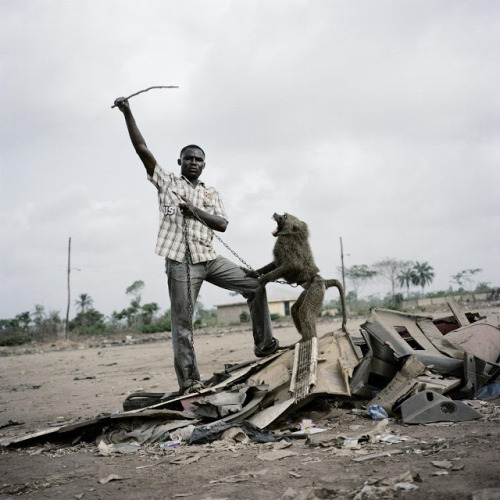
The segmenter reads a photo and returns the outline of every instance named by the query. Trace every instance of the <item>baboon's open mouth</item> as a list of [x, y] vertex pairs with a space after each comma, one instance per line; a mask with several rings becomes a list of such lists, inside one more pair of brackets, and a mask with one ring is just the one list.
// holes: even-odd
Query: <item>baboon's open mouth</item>
[[272, 217], [273, 221], [274, 219], [277, 224], [277, 226], [272, 232], [273, 236], [278, 236], [279, 232], [283, 229], [285, 218], [286, 220], [286, 215], [280, 215], [276, 213], [274, 213]]

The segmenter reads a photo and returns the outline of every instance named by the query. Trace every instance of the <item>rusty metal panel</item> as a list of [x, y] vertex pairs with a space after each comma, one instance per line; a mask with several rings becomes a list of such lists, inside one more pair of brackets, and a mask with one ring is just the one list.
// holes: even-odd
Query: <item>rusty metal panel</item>
[[413, 355], [425, 354], [432, 356], [443, 356], [438, 350], [429, 340], [418, 326], [418, 321], [431, 320], [433, 319], [428, 317], [401, 313], [395, 311], [382, 309], [373, 309], [371, 314], [367, 321], [361, 327], [365, 329], [381, 343], [387, 346], [393, 351], [397, 358]]
[[446, 339], [466, 352], [490, 363], [497, 363], [500, 356], [500, 330], [494, 326], [487, 323], [478, 322], [460, 328], [446, 335]]
[[447, 296], [446, 301], [450, 309], [454, 315], [460, 325], [461, 326], [465, 326], [470, 324], [468, 319], [458, 303], [452, 296]]
[[463, 359], [464, 355], [464, 350], [459, 346], [452, 343], [448, 335], [445, 337], [432, 321], [426, 319], [417, 321], [419, 327], [432, 344], [442, 353], [447, 355], [455, 359]]

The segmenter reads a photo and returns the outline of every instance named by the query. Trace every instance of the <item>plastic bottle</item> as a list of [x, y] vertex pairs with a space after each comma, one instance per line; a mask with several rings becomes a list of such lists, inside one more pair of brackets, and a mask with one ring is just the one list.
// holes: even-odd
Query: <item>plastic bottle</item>
[[386, 411], [379, 405], [371, 405], [368, 410], [370, 417], [375, 420], [380, 420], [387, 419], [388, 415]]

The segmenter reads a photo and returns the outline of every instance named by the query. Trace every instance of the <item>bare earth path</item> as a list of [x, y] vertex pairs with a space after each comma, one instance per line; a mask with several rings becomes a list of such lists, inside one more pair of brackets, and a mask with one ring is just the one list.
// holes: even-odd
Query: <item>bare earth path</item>
[[[167, 498], [210, 499], [352, 498], [367, 484], [381, 485], [380, 480], [410, 472], [418, 489], [407, 491], [388, 490], [386, 498], [424, 499], [449, 499], [472, 498], [472, 492], [486, 488], [500, 488], [499, 399], [480, 405], [485, 418], [464, 423], [407, 426], [391, 421], [385, 432], [408, 437], [408, 441], [398, 444], [365, 444], [360, 451], [334, 446], [310, 446], [342, 434], [358, 434], [372, 429], [377, 423], [346, 408], [322, 404], [303, 414], [328, 432], [313, 436], [309, 444], [303, 439], [293, 439], [285, 450], [290, 455], [275, 461], [264, 460], [278, 445], [218, 441], [208, 445], [194, 446], [184, 445], [164, 451], [152, 445], [132, 454], [101, 456], [94, 442], [53, 446], [49, 444], [15, 450], [3, 449], [0, 458], [1, 471], [0, 498], [15, 498], [154, 499]], [[177, 389], [172, 363], [171, 343], [168, 339], [142, 344], [106, 345], [101, 338], [82, 345], [60, 342], [53, 345], [34, 347], [35, 353], [12, 355], [0, 358], [0, 425], [16, 422], [23, 424], [1, 428], [0, 437], [18, 436], [77, 418], [86, 419], [120, 410], [127, 394], [141, 390], [151, 392], [173, 391]], [[249, 329], [227, 329], [197, 333], [195, 341], [200, 369], [205, 379], [223, 369], [224, 365], [253, 359], [251, 333]], [[295, 343], [298, 337], [293, 327], [285, 326], [274, 331], [282, 344]], [[370, 453], [391, 452], [404, 447], [406, 452], [364, 461], [352, 460]], [[319, 324], [319, 335], [338, 329], [340, 323], [331, 321]], [[451, 461], [454, 469], [438, 469], [431, 461]], [[355, 331], [362, 320], [350, 322], [349, 329]], [[114, 474], [116, 479], [103, 484], [99, 481]]]

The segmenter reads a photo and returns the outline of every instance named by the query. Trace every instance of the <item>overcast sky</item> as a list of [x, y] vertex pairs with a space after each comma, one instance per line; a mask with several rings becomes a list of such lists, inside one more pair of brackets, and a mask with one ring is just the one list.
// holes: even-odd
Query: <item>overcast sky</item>
[[[155, 191], [129, 141], [121, 112], [111, 108], [114, 99], [153, 85], [179, 85], [176, 90], [152, 90], [129, 101], [144, 137], [161, 165], [176, 172], [179, 148], [193, 142], [205, 148], [207, 165], [201, 179], [221, 192], [230, 221], [223, 240], [254, 268], [271, 261], [273, 212], [290, 212], [308, 223], [315, 256], [324, 278], [339, 277], [340, 255], [339, 237], [343, 238], [346, 266], [371, 264], [386, 257], [427, 262], [435, 269], [435, 279], [429, 290], [448, 290], [451, 275], [467, 268], [482, 268], [477, 280], [500, 286], [500, 113], [500, 2], [447, 1], [223, 0], [83, 0], [0, 0], [1, 253], [0, 318], [10, 318], [39, 304], [65, 315], [67, 298], [66, 277], [68, 238], [72, 238], [71, 303], [82, 293], [90, 294], [97, 309], [108, 315], [129, 305], [125, 289], [137, 279], [146, 283], [142, 302], [156, 301], [164, 311], [169, 305], [163, 259], [154, 253], [158, 219]], [[200, 298], [206, 307], [232, 300], [228, 293], [205, 283]], [[390, 289], [383, 281], [370, 290], [385, 293]], [[233, 258], [218, 241], [215, 248], [223, 255]]]

